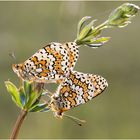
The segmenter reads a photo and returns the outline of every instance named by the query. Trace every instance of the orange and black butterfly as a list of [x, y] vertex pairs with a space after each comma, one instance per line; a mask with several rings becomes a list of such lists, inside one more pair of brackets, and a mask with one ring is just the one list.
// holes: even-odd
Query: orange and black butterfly
[[44, 83], [50, 83], [55, 82], [60, 83], [68, 76], [70, 71], [74, 69], [75, 63], [76, 63], [79, 56], [79, 50], [77, 44], [74, 42], [69, 42], [62, 44], [53, 42], [40, 49], [33, 55], [23, 63], [19, 64], [13, 64], [13, 69], [16, 74], [23, 80], [27, 80], [32, 81]]
[[95, 97], [101, 94], [108, 86], [108, 84], [106, 80], [102, 77], [98, 75], [91, 74], [87, 74], [75, 71], [71, 71], [69, 77], [68, 77], [59, 85], [57, 90], [51, 97], [51, 101], [49, 106], [50, 108], [54, 113], [56, 117], [58, 117], [62, 118], [64, 112], [70, 110], [70, 109], [85, 103], [91, 100]]

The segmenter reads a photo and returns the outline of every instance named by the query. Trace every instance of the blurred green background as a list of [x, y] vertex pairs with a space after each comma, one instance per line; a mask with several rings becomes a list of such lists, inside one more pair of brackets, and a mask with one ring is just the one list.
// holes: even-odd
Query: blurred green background
[[[102, 47], [98, 49], [93, 49], [86, 47], [80, 47], [80, 57], [75, 69], [75, 70], [87, 73], [95, 73], [103, 76], [108, 80], [109, 86], [107, 90], [100, 96], [86, 104], [78, 107], [67, 112], [67, 114], [76, 116], [87, 121], [85, 125], [81, 127], [78, 126], [66, 118], [60, 120], [55, 118], [51, 112], [45, 113], [30, 113], [26, 119], [19, 134], [19, 138], [96, 138], [140, 138], [140, 59], [140, 13], [133, 20], [131, 24], [124, 28], [120, 29], [117, 28], [105, 30], [103, 33], [104, 36], [110, 36], [111, 40]], [[4, 81], [9, 79], [18, 85], [18, 80], [17, 75], [11, 70], [11, 64], [15, 62], [8, 54], [14, 51], [17, 59], [16, 63], [23, 62], [40, 48], [48, 43], [53, 41], [58, 42], [63, 42], [72, 41], [76, 38], [77, 26], [78, 21], [84, 16], [92, 16], [97, 20], [96, 25], [100, 24], [106, 19], [112, 10], [124, 3], [125, 2], [76, 2], [72, 1], [54, 2], [44, 2], [0, 2], [0, 138], [9, 138], [10, 133], [20, 110], [15, 106], [5, 88]], [[49, 84], [49, 88], [54, 92], [54, 85]], [[140, 6], [140, 2], [132, 2], [136, 4]]]

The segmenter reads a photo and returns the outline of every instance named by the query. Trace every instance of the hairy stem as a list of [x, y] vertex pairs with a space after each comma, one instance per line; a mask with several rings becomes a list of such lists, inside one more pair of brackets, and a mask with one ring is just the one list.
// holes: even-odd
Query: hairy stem
[[11, 134], [10, 139], [12, 139], [12, 140], [17, 138], [19, 131], [24, 120], [28, 112], [25, 110], [21, 110], [21, 111], [18, 117], [14, 126]]

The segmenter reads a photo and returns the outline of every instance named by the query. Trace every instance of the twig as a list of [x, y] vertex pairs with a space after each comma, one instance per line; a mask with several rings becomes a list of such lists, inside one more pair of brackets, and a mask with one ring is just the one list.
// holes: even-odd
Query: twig
[[10, 138], [12, 140], [17, 138], [19, 131], [24, 120], [28, 112], [25, 110], [21, 110], [21, 111], [17, 119], [12, 131]]

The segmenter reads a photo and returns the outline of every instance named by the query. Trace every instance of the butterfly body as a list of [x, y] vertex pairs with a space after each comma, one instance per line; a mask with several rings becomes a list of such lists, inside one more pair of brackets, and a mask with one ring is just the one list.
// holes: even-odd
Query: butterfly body
[[63, 113], [64, 112], [70, 109], [85, 103], [91, 100], [95, 97], [102, 93], [106, 88], [108, 85], [107, 81], [102, 77], [98, 75], [88, 74], [80, 73], [82, 72], [71, 71], [69, 77], [66, 78], [60, 85], [56, 93], [52, 95], [52, 100], [50, 106], [52, 110], [53, 111], [54, 111], [56, 116], [61, 117], [62, 117]]
[[74, 42], [70, 42], [62, 44], [53, 42], [40, 49], [33, 55], [23, 63], [21, 64], [14, 64], [13, 67], [14, 72], [17, 73], [18, 76], [24, 80], [28, 80], [33, 81], [46, 83], [53, 82], [57, 82], [61, 81], [66, 78], [69, 74], [69, 71], [73, 70], [73, 69], [78, 58], [79, 54], [78, 46]]

